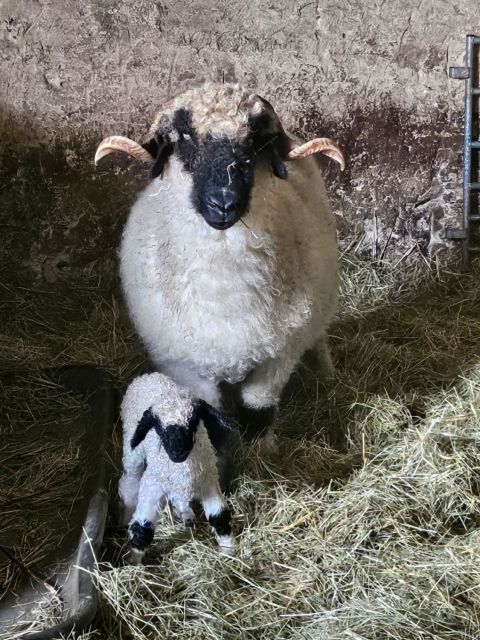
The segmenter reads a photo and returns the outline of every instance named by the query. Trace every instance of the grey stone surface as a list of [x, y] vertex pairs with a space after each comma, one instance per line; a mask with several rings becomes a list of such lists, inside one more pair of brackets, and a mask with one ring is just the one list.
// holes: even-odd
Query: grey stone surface
[[341, 246], [357, 246], [358, 251], [395, 260], [409, 250], [431, 252], [444, 248], [443, 227], [453, 223], [460, 210], [460, 164], [463, 82], [447, 78], [447, 67], [463, 63], [465, 33], [480, 32], [478, 1], [451, 2], [447, 0], [306, 1], [294, 0], [239, 2], [200, 0], [189, 2], [138, 0], [19, 0], [4, 0], [0, 5], [0, 71], [2, 75], [0, 132], [15, 154], [22, 142], [63, 154], [63, 160], [72, 171], [91, 172], [90, 158], [96, 142], [103, 134], [121, 133], [142, 139], [155, 110], [167, 97], [203, 80], [236, 81], [258, 91], [272, 102], [288, 128], [307, 136], [328, 135], [338, 139], [350, 157], [347, 171], [340, 176], [336, 168], [325, 162], [326, 174], [339, 224]]

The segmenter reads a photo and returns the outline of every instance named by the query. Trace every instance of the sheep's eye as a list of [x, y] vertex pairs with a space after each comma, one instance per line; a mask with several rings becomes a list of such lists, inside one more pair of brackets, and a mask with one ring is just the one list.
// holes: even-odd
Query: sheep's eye
[[183, 137], [186, 140], [190, 140], [191, 138], [190, 134], [186, 133], [185, 134], [184, 132]]

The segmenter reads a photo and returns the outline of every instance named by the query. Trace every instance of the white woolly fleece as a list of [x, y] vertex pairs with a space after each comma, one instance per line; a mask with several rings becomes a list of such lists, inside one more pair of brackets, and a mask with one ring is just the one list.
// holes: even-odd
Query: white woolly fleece
[[124, 473], [120, 482], [120, 495], [130, 514], [135, 509], [132, 519], [143, 524], [148, 521], [154, 522], [164, 500], [170, 500], [181, 514], [191, 513], [189, 503], [196, 499], [203, 504], [207, 516], [212, 514], [211, 508], [221, 510], [226, 504], [221, 492], [218, 474], [216, 453], [212, 445], [203, 422], [199, 422], [192, 451], [183, 463], [172, 462], [161, 444], [161, 440], [154, 429], [150, 430], [143, 441], [132, 451], [130, 441], [145, 410], [153, 406], [153, 413], [159, 417], [163, 424], [186, 424], [192, 412], [192, 396], [163, 374], [155, 373], [137, 377], [127, 389], [121, 408], [121, 416], [123, 424], [123, 461]]
[[188, 420], [192, 414], [193, 409], [191, 392], [177, 384], [166, 376], [159, 373], [154, 373], [137, 377], [127, 388], [121, 407], [121, 417], [125, 429], [127, 424], [132, 431], [125, 435], [131, 440], [138, 423], [142, 416], [144, 411], [152, 407], [155, 414], [159, 416], [165, 427], [169, 424], [187, 424]]
[[240, 382], [252, 371], [241, 392], [247, 404], [257, 407], [276, 403], [292, 371], [306, 349], [325, 344], [324, 336], [336, 309], [337, 285], [337, 255], [335, 223], [329, 205], [321, 173], [313, 158], [288, 162], [289, 177], [286, 181], [274, 177], [268, 165], [257, 167], [249, 212], [244, 219], [225, 231], [212, 230], [190, 204], [192, 180], [176, 158], [171, 157], [162, 180], [155, 180], [141, 193], [131, 212], [124, 231], [120, 255], [121, 280], [130, 315], [156, 367], [212, 404], [219, 405], [217, 385], [219, 381]]

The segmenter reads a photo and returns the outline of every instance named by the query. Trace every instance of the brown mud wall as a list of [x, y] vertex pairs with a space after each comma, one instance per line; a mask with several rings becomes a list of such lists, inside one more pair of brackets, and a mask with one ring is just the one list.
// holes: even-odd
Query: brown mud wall
[[5, 0], [0, 3], [0, 137], [2, 144], [0, 179], [3, 191], [2, 224], [4, 239], [1, 249], [51, 280], [70, 271], [113, 269], [119, 233], [132, 198], [145, 177], [128, 162], [119, 171], [94, 170], [91, 163], [96, 143], [104, 135], [116, 133], [143, 139], [155, 109], [169, 96], [204, 80], [236, 81], [257, 91], [273, 103], [288, 128], [303, 135], [329, 135], [340, 141], [350, 160], [343, 175], [327, 160], [324, 165], [338, 224], [341, 245], [373, 257], [397, 261], [409, 251], [427, 254], [451, 250], [444, 238], [444, 226], [455, 223], [461, 209], [461, 126], [463, 82], [448, 79], [447, 67], [463, 63], [465, 33], [480, 32], [478, 1], [416, 0], [336, 1], [273, 0], [268, 2], [113, 0]]

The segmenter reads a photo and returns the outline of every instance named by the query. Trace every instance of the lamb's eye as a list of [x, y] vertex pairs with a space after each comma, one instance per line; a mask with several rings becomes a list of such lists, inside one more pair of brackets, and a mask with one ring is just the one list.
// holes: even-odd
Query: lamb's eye
[[184, 132], [183, 137], [186, 140], [190, 140], [191, 138], [191, 136], [189, 134], [185, 133]]

